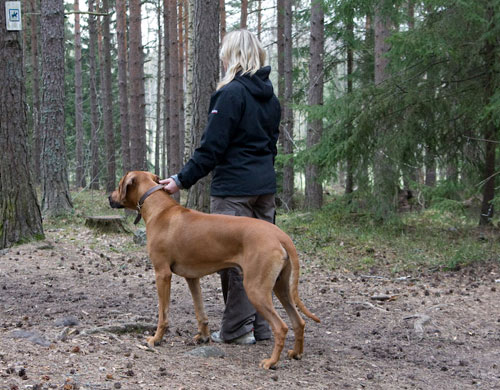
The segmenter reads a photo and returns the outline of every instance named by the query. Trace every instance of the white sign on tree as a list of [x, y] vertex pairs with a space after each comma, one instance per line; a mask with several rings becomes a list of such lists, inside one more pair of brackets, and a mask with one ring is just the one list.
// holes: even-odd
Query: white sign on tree
[[18, 31], [22, 30], [21, 6], [21, 1], [6, 1], [5, 5], [6, 19], [6, 27], [8, 31]]

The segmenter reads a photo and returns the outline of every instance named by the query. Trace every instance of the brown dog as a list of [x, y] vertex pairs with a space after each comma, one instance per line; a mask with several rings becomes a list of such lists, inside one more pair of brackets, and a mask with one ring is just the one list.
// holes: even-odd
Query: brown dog
[[299, 262], [296, 250], [290, 238], [274, 224], [251, 218], [220, 215], [211, 215], [184, 208], [162, 190], [157, 191], [159, 178], [152, 173], [140, 171], [128, 172], [120, 181], [119, 186], [109, 197], [111, 207], [139, 210], [146, 223], [148, 253], [154, 267], [159, 301], [159, 313], [157, 330], [154, 336], [147, 339], [148, 345], [153, 346], [161, 341], [168, 324], [167, 318], [170, 298], [170, 291], [172, 272], [185, 278], [192, 294], [199, 332], [194, 339], [199, 342], [209, 341], [208, 321], [203, 306], [199, 278], [228, 267], [238, 267], [243, 271], [244, 287], [250, 301], [256, 309], [270, 324], [274, 337], [274, 348], [270, 358], [262, 360], [260, 366], [267, 369], [276, 365], [280, 358], [288, 328], [274, 308], [272, 298], [273, 291], [283, 305], [292, 323], [295, 337], [294, 349], [287, 352], [290, 358], [300, 359], [303, 352], [304, 332], [305, 323], [297, 311], [296, 304], [306, 316], [320, 323], [320, 320], [306, 308], [298, 296]]

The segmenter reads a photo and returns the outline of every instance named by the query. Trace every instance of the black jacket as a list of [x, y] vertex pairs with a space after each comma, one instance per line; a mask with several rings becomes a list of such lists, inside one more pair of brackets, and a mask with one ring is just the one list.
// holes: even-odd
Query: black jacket
[[269, 77], [271, 67], [262, 67], [255, 75], [237, 75], [234, 80], [217, 91], [211, 97], [208, 122], [201, 139], [201, 143], [177, 177], [185, 189], [190, 187], [213, 170], [211, 189], [211, 196], [249, 196], [276, 193], [276, 178], [274, 168], [274, 158], [277, 152], [276, 144], [278, 139], [281, 111], [279, 102], [273, 91], [273, 87]]

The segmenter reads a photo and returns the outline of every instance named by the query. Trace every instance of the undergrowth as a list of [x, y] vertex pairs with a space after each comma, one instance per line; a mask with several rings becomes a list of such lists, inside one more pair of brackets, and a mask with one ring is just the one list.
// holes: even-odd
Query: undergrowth
[[[310, 212], [298, 211], [286, 213], [279, 211], [276, 224], [290, 235], [301, 254], [301, 262], [320, 264], [333, 270], [342, 270], [364, 272], [390, 272], [394, 273], [415, 272], [420, 270], [457, 269], [464, 266], [485, 261], [500, 261], [500, 230], [493, 228], [479, 228], [477, 224], [477, 212], [472, 212], [462, 207], [451, 207], [447, 204], [436, 203], [440, 205], [423, 211], [402, 213], [391, 220], [381, 224], [361, 207], [342, 197], [332, 199], [320, 211]], [[109, 207], [107, 196], [103, 191], [93, 191], [72, 192], [74, 211], [66, 216], [44, 220], [44, 229], [72, 230], [84, 225], [86, 216], [95, 215], [126, 215], [124, 210], [116, 210]], [[135, 213], [128, 213], [126, 225], [131, 232], [144, 225], [142, 220], [138, 226], [133, 225]]]
[[500, 230], [493, 228], [479, 228], [477, 222], [477, 214], [462, 208], [437, 207], [422, 211], [402, 213], [381, 225], [369, 213], [365, 213], [359, 208], [355, 209], [344, 197], [333, 200], [319, 211], [311, 212], [296, 212], [279, 215], [277, 224], [292, 237], [299, 251], [303, 253], [302, 260], [318, 262], [331, 269], [355, 271], [375, 272], [388, 271], [393, 273], [414, 272], [421, 270], [456, 270], [463, 266], [484, 261], [500, 261]]
[[[63, 228], [69, 225], [84, 225], [86, 217], [93, 216], [113, 216], [117, 215], [126, 217], [126, 226], [133, 230], [133, 223], [136, 213], [132, 211], [126, 211], [123, 209], [112, 209], [109, 204], [108, 198], [108, 194], [101, 190], [83, 190], [78, 191], [73, 191], [71, 194], [73, 205], [73, 211], [65, 215], [44, 219], [44, 226], [51, 228]], [[138, 226], [144, 226], [142, 219]]]

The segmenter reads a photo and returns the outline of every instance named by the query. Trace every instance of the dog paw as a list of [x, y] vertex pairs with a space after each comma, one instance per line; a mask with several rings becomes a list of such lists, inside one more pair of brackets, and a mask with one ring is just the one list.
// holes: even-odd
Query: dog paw
[[199, 333], [195, 335], [194, 338], [195, 343], [199, 344], [208, 343], [210, 340], [210, 338], [211, 337], [202, 335]]
[[148, 337], [146, 340], [147, 345], [152, 348], [153, 348], [160, 345], [161, 340], [157, 340], [153, 335], [152, 337]]
[[275, 367], [276, 362], [275, 362], [270, 359], [265, 359], [260, 362], [259, 367], [266, 369], [272, 369], [272, 370], [276, 369], [276, 365]]
[[302, 359], [302, 355], [301, 354], [296, 352], [293, 350], [289, 350], [288, 353], [288, 357], [296, 360], [300, 360]]

